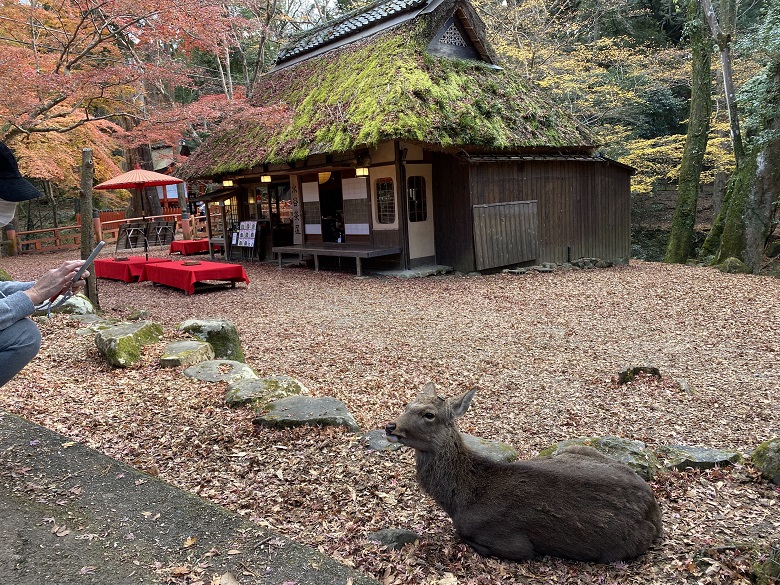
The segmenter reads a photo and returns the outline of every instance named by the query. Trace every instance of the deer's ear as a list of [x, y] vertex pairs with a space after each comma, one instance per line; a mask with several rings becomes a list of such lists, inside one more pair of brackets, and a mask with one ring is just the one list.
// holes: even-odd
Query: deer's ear
[[418, 402], [429, 401], [433, 401], [436, 397], [436, 390], [434, 382], [428, 382], [423, 388], [420, 392], [417, 399]]
[[465, 414], [469, 407], [472, 399], [478, 388], [473, 388], [460, 396], [450, 399], [451, 404], [453, 409], [453, 413], [456, 418]]

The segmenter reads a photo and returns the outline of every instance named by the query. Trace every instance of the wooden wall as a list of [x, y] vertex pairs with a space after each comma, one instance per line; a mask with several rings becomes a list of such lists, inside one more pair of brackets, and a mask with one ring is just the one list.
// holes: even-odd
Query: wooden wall
[[473, 220], [473, 206], [536, 200], [538, 204], [538, 256], [535, 261], [561, 263], [583, 257], [594, 257], [621, 263], [627, 262], [630, 256], [630, 175], [628, 169], [606, 162], [555, 159], [551, 160], [502, 161], [462, 163], [446, 155], [436, 155], [434, 162], [434, 192], [436, 199], [436, 243], [437, 261], [461, 271], [475, 271]]

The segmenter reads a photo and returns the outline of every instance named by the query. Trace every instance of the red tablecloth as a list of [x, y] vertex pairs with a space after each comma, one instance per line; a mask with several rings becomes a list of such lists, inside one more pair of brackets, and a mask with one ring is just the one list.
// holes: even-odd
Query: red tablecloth
[[201, 252], [208, 251], [208, 239], [202, 239], [198, 240], [175, 240], [170, 243], [169, 253], [179, 253], [183, 255], [189, 255]]
[[140, 279], [146, 265], [157, 263], [170, 262], [170, 259], [162, 258], [129, 257], [125, 260], [107, 259], [96, 259], [94, 262], [94, 272], [96, 277], [109, 279], [120, 280], [126, 282], [133, 282]]
[[225, 281], [234, 283], [241, 281], [249, 285], [249, 280], [242, 265], [203, 261], [197, 265], [185, 266], [186, 261], [172, 261], [166, 263], [146, 265], [140, 280], [145, 280], [185, 290], [189, 294], [193, 294], [195, 290], [195, 283], [203, 281]]

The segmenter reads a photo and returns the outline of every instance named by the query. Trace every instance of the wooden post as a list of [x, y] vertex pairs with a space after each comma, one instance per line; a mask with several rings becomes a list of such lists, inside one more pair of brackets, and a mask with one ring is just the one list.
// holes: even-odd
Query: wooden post
[[[92, 149], [84, 148], [82, 152], [80, 201], [81, 218], [81, 258], [86, 260], [94, 248], [94, 240], [93, 223], [88, 219], [93, 217], [93, 188], [94, 166]], [[87, 280], [86, 295], [98, 310], [99, 304], [95, 274], [93, 267]]]
[[93, 219], [94, 237], [95, 244], [103, 239], [102, 232], [102, 225], [99, 212], [98, 210], [93, 210], [92, 215]]
[[192, 240], [192, 227], [189, 212], [185, 210], [181, 212], [181, 222], [183, 237], [184, 240]]
[[18, 254], [18, 241], [15, 227], [13, 223], [9, 223], [6, 227], [6, 232], [8, 240], [8, 256], [14, 256]]

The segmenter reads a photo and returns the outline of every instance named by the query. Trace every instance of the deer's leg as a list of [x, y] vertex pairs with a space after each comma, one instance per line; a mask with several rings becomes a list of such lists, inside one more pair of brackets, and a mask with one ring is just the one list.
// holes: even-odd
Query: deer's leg
[[478, 553], [483, 556], [493, 556], [513, 560], [528, 560], [533, 558], [536, 554], [533, 545], [525, 534], [517, 533], [509, 536], [505, 535], [498, 537], [492, 537], [489, 535], [480, 534], [472, 535], [460, 535], [463, 541], [474, 549]]

